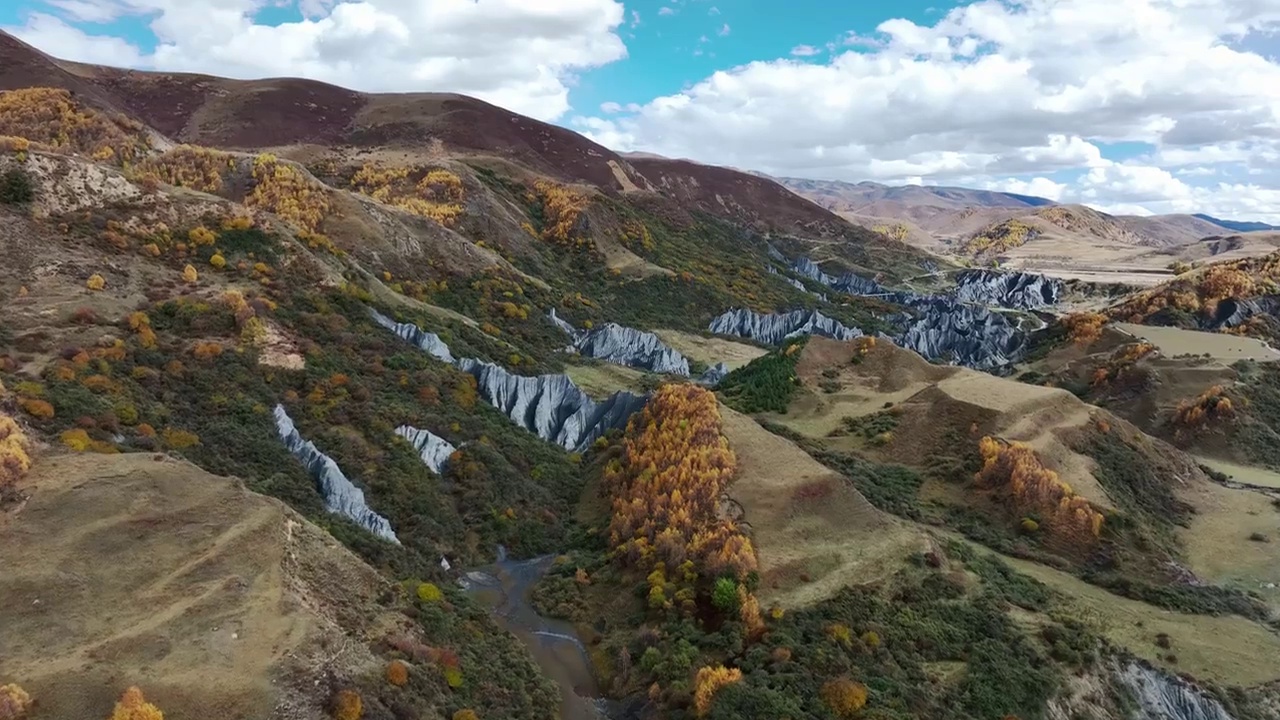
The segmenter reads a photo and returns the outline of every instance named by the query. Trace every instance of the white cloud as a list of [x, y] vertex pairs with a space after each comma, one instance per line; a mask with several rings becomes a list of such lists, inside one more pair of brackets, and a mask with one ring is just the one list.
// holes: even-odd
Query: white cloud
[[311, 17], [277, 26], [257, 24], [252, 18], [267, 0], [56, 0], [44, 3], [80, 19], [127, 14], [147, 17], [159, 44], [150, 55], [118, 39], [95, 38], [49, 14], [35, 13], [21, 26], [4, 29], [59, 58], [162, 70], [200, 72], [241, 78], [300, 76], [367, 91], [453, 91], [472, 95], [541, 119], [557, 119], [569, 109], [568, 90], [578, 72], [624, 58], [627, 50], [617, 32], [627, 18], [618, 0], [484, 0], [365, 0], [358, 2], [323, 0], [287, 0]]
[[631, 18], [630, 27], [634, 28], [641, 24], [641, 16], [639, 11], [633, 10], [631, 12]]
[[669, 6], [664, 6], [659, 9], [658, 14], [661, 16], [667, 16], [674, 15], [676, 11], [675, 9]]
[[[673, 95], [652, 99], [637, 113], [596, 128], [579, 123], [594, 138], [623, 150], [639, 150], [789, 176], [896, 182], [915, 175], [934, 183], [970, 176], [982, 182], [1004, 182], [1008, 176], [1041, 177], [1069, 169], [1086, 171], [1078, 186], [1040, 185], [1066, 198], [1091, 193], [1097, 202], [1130, 203], [1152, 208], [1187, 207], [1197, 202], [1212, 202], [1216, 208], [1261, 209], [1271, 186], [1280, 184], [1280, 65], [1242, 47], [1241, 40], [1280, 30], [1280, 0], [980, 0], [939, 15], [930, 26], [893, 18], [880, 24], [874, 37], [845, 32], [826, 62], [775, 59], [723, 69]], [[1227, 161], [1270, 168], [1243, 185], [1193, 186], [1168, 171], [1181, 165], [1210, 166]], [[1116, 143], [1146, 143], [1150, 147], [1139, 168], [1107, 161], [1106, 147]], [[1246, 197], [1230, 201], [1225, 194], [1238, 191]]]
[[119, 17], [126, 11], [121, 6], [108, 0], [46, 0], [45, 4], [58, 11], [74, 21], [93, 23], [106, 23]]
[[984, 187], [989, 190], [1041, 197], [1051, 200], [1058, 201], [1062, 199], [1066, 184], [1057, 182], [1045, 177], [1035, 177], [1028, 180], [1024, 180], [1017, 178], [1008, 178], [997, 181], [988, 181]]
[[730, 24], [726, 23], [718, 30], [717, 34], [720, 36], [729, 36], [731, 30]]
[[707, 13], [712, 16], [720, 15], [721, 11], [716, 6], [712, 6]]
[[790, 52], [790, 55], [798, 57], [809, 57], [817, 55], [821, 53], [820, 49], [810, 45], [802, 45], [795, 46]]

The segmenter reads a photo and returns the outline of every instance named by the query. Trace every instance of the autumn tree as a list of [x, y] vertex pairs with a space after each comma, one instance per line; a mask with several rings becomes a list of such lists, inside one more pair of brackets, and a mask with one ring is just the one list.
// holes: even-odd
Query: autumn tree
[[723, 666], [707, 666], [699, 669], [696, 676], [693, 701], [696, 715], [701, 718], [709, 712], [716, 693], [726, 686], [739, 682], [742, 678], [742, 671], [736, 668], [727, 668]]
[[18, 720], [25, 717], [32, 704], [30, 695], [19, 686], [15, 684], [7, 684], [0, 687], [0, 720]]
[[1021, 515], [1035, 514], [1041, 518], [1041, 525], [1055, 534], [1068, 540], [1078, 547], [1089, 547], [1099, 537], [1104, 517], [1086, 499], [1075, 494], [1071, 487], [1060, 479], [1056, 472], [1046, 467], [1032, 448], [1024, 443], [1009, 443], [987, 436], [979, 441], [979, 449], [984, 464], [974, 478], [980, 486], [1001, 491], [1007, 494], [1016, 512]]
[[867, 687], [846, 677], [827, 681], [822, 687], [820, 692], [822, 698], [829, 708], [837, 717], [846, 718], [854, 717], [866, 704], [868, 697]]
[[389, 662], [385, 669], [385, 677], [390, 684], [399, 687], [406, 685], [409, 677], [409, 665], [402, 660], [395, 659]]
[[115, 706], [114, 711], [109, 720], [163, 720], [163, 713], [153, 704], [146, 702], [142, 692], [138, 687], [134, 686], [127, 689]]
[[335, 720], [360, 720], [363, 716], [363, 705], [361, 696], [356, 691], [345, 689], [338, 692], [333, 701], [333, 716]]
[[1065, 316], [1062, 321], [1068, 332], [1069, 338], [1078, 345], [1088, 345], [1101, 338], [1102, 328], [1107, 320], [1106, 316], [1093, 312], [1080, 312]]

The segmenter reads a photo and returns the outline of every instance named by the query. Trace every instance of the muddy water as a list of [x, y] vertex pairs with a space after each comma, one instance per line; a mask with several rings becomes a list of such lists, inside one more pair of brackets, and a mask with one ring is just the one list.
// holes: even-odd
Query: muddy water
[[536, 613], [529, 602], [530, 591], [553, 561], [552, 555], [523, 561], [505, 560], [505, 553], [500, 551], [499, 562], [486, 568], [466, 573], [462, 581], [467, 589], [490, 607], [498, 624], [512, 633], [527, 646], [545, 675], [555, 681], [561, 693], [561, 720], [609, 720], [611, 715], [607, 701], [601, 698], [586, 650], [570, 623], [544, 618]]

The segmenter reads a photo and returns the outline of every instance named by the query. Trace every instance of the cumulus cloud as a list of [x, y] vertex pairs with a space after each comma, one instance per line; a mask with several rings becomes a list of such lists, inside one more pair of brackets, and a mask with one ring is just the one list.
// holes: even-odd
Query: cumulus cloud
[[820, 54], [821, 50], [813, 46], [801, 44], [795, 47], [790, 51], [790, 55], [798, 57], [808, 57]]
[[[542, 119], [557, 119], [569, 109], [568, 91], [577, 73], [624, 58], [627, 50], [617, 32], [627, 18], [618, 0], [484, 0], [364, 0], [359, 2], [324, 0], [287, 0], [303, 14], [303, 20], [274, 26], [257, 23], [254, 18], [268, 0], [40, 0], [50, 11], [31, 14], [24, 25], [5, 29], [45, 51], [62, 58], [161, 70], [200, 72], [236, 77], [301, 76], [368, 91], [451, 91], [469, 94]], [[154, 52], [146, 53], [122, 40], [96, 37], [54, 15], [55, 10], [71, 21], [100, 22], [129, 14], [147, 20], [158, 42]]]
[[675, 9], [669, 6], [664, 6], [659, 9], [658, 14], [661, 16], [669, 16], [675, 14]]
[[[872, 37], [846, 32], [826, 62], [788, 58], [755, 62], [721, 70], [675, 94], [652, 99], [637, 112], [583, 128], [595, 139], [623, 150], [641, 150], [789, 176], [898, 182], [917, 175], [932, 183], [972, 176], [982, 182], [1032, 182], [1066, 169], [1085, 170], [1077, 187], [1039, 186], [1066, 199], [1075, 197], [1154, 208], [1187, 207], [1202, 200], [1223, 207], [1261, 207], [1269, 181], [1280, 181], [1280, 65], [1255, 51], [1247, 40], [1280, 31], [1280, 0], [982, 0], [950, 10], [928, 25], [895, 18], [881, 23]], [[1272, 171], [1249, 179], [1260, 185], [1191, 186], [1168, 171], [1174, 166], [1236, 162], [1260, 168], [1269, 158]], [[1143, 166], [1130, 167], [1108, 159], [1100, 148], [1119, 143], [1147, 143]], [[1234, 191], [1258, 200], [1228, 202], [1224, 194]]]

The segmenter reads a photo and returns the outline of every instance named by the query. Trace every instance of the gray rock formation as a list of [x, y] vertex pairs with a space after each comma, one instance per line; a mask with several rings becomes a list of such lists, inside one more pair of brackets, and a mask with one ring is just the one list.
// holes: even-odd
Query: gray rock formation
[[403, 339], [438, 358], [446, 362], [452, 363], [455, 361], [448, 347], [439, 336], [425, 331], [411, 323], [399, 323], [383, 315], [375, 310], [369, 309], [374, 321], [395, 333]]
[[1210, 318], [1204, 318], [1201, 314], [1197, 316], [1203, 330], [1217, 330], [1239, 326], [1256, 317], [1261, 317], [1274, 323], [1280, 320], [1280, 295], [1267, 295], [1246, 299], [1226, 298], [1218, 303], [1215, 314]]
[[553, 309], [550, 315], [552, 321], [573, 338], [573, 348], [581, 355], [625, 366], [639, 368], [658, 373], [674, 374], [686, 377], [690, 376], [689, 363], [684, 356], [661, 341], [654, 333], [642, 331], [612, 323], [586, 331], [580, 331], [558, 317]]
[[[565, 375], [518, 376], [495, 364], [472, 358], [454, 360], [448, 348], [438, 337], [411, 324], [393, 322], [371, 310], [376, 321], [410, 343], [476, 377], [479, 395], [517, 424], [544, 439], [572, 451], [581, 451], [610, 429], [623, 427], [632, 414], [643, 407], [648, 397], [619, 391], [601, 402], [594, 401]], [[418, 444], [419, 435], [410, 436], [409, 431], [426, 432], [405, 426], [396, 431], [412, 441], [430, 466], [444, 449], [438, 445], [431, 446], [431, 459], [427, 459], [430, 438], [422, 438], [422, 445]], [[684, 375], [689, 372], [685, 360]]]
[[953, 294], [957, 301], [1027, 310], [1037, 310], [1057, 304], [1062, 296], [1064, 285], [1062, 281], [1037, 274], [1017, 272], [1001, 272], [990, 270], [968, 270], [956, 275], [957, 286]]
[[806, 257], [800, 257], [793, 263], [792, 268], [796, 273], [814, 280], [835, 290], [854, 295], [874, 295], [888, 292], [885, 288], [871, 279], [849, 272], [837, 277], [826, 274], [814, 261]]
[[713, 387], [717, 385], [729, 374], [730, 370], [725, 363], [721, 362], [707, 369], [695, 382], [709, 387]]
[[551, 374], [536, 376], [518, 376], [495, 364], [465, 357], [457, 363], [458, 367], [476, 377], [480, 394], [492, 405], [516, 423], [544, 439], [572, 451], [583, 450], [610, 429], [623, 427], [632, 414], [643, 407], [648, 398], [627, 392], [617, 392], [597, 404], [564, 374]]
[[838, 321], [828, 317], [817, 311], [798, 310], [782, 314], [761, 314], [744, 308], [730, 310], [715, 318], [708, 327], [712, 333], [749, 338], [761, 343], [771, 345], [779, 344], [786, 339], [802, 335], [814, 334], [841, 340], [847, 340], [864, 335], [860, 329], [847, 327]]
[[575, 342], [584, 333], [571, 324], [559, 317], [555, 309], [553, 307], [549, 312], [549, 318], [556, 326], [571, 337]]
[[1020, 358], [1028, 343], [1028, 335], [1007, 317], [984, 307], [962, 304], [945, 297], [914, 301], [910, 306], [915, 313], [914, 317], [902, 316], [896, 322], [903, 330], [890, 336], [896, 343], [934, 361], [940, 360], [977, 369], [990, 370], [1008, 365]]
[[409, 441], [419, 453], [422, 460], [435, 474], [442, 474], [449, 457], [457, 449], [452, 444], [440, 437], [426, 430], [406, 425], [396, 428], [395, 433]]
[[1135, 720], [1234, 720], [1217, 700], [1204, 694], [1194, 686], [1178, 677], [1165, 674], [1136, 662], [1130, 662], [1117, 672], [1117, 678], [1132, 691], [1139, 705], [1137, 713], [1132, 716]]
[[400, 543], [387, 519], [371, 510], [366, 504], [363, 492], [348, 479], [333, 460], [319, 451], [313, 443], [302, 438], [282, 405], [277, 405], [273, 411], [279, 436], [291, 453], [301, 461], [315, 480], [329, 512], [345, 516], [376, 535], [396, 544]]

